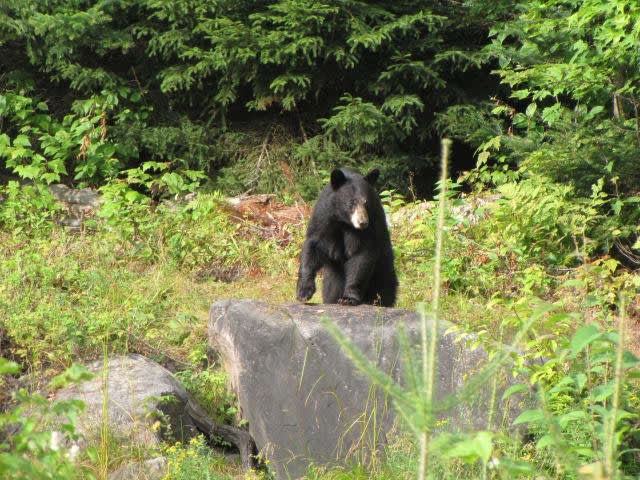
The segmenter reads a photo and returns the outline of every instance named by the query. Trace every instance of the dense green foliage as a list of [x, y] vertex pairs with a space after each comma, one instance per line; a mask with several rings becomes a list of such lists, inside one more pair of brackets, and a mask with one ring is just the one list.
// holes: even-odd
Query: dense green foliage
[[454, 106], [439, 118], [446, 131], [479, 147], [478, 169], [469, 177], [480, 185], [494, 185], [520, 178], [532, 177], [568, 186], [566, 196], [578, 204], [595, 206], [602, 216], [596, 223], [586, 227], [582, 233], [599, 244], [591, 246], [608, 252], [613, 244], [631, 266], [640, 266], [638, 235], [640, 167], [637, 160], [640, 149], [640, 78], [636, 67], [640, 59], [637, 46], [640, 42], [640, 12], [636, 1], [609, 2], [597, 0], [580, 2], [547, 2], [534, 0], [519, 2], [518, 14], [513, 19], [493, 25], [491, 32], [492, 42], [483, 51], [500, 66], [495, 71], [511, 89], [510, 99], [496, 98], [489, 117], [486, 106]]
[[[226, 1], [66, 1], [44, 2], [26, 0], [0, 6], [0, 61], [8, 74], [0, 78], [0, 114], [3, 118], [1, 144], [8, 167], [27, 178], [98, 185], [117, 177], [139, 184], [126, 171], [152, 162], [158, 176], [169, 173], [190, 178], [189, 169], [203, 170], [230, 189], [290, 187], [280, 161], [292, 170], [296, 187], [307, 194], [318, 188], [305, 175], [340, 164], [377, 163], [386, 173], [387, 180], [404, 188], [404, 179], [410, 171], [421, 176], [430, 171], [429, 150], [436, 132], [431, 124], [435, 111], [484, 93], [464, 86], [465, 70], [479, 71], [477, 48], [486, 42], [486, 17], [471, 2], [454, 10], [439, 2], [347, 1], [322, 2], [294, 0], [248, 2]], [[177, 177], [160, 184], [161, 189], [177, 190]], [[275, 172], [284, 178], [280, 182], [268, 183]], [[254, 152], [240, 151], [248, 144]], [[287, 151], [277, 149], [284, 142]]]
[[[175, 368], [180, 379], [217, 421], [235, 422], [237, 412], [218, 365], [207, 355], [206, 320], [210, 301], [225, 297], [259, 297], [274, 302], [292, 301], [303, 228], [291, 224], [289, 241], [264, 237], [264, 227], [231, 211], [222, 197], [242, 192], [275, 192], [285, 204], [313, 199], [335, 165], [382, 169], [383, 201], [389, 217], [401, 287], [397, 306], [412, 309], [431, 298], [435, 262], [442, 272], [441, 313], [488, 350], [493, 362], [509, 361], [520, 382], [495, 402], [510, 401], [515, 394], [530, 393], [536, 402], [513, 422], [494, 418], [483, 430], [463, 435], [438, 435], [431, 405], [425, 406], [420, 382], [391, 391], [409, 407], [404, 432], [428, 429], [433, 435], [429, 453], [432, 478], [540, 478], [609, 480], [636, 477], [640, 472], [638, 361], [638, 332], [640, 285], [640, 7], [635, 0], [404, 1], [308, 0], [23, 0], [0, 3], [0, 353], [37, 379], [59, 373], [76, 361], [100, 357], [105, 352], [141, 352]], [[20, 391], [0, 414], [0, 428], [18, 421], [23, 432], [9, 439], [0, 432], [0, 476], [11, 478], [100, 478], [135, 456], [132, 452], [102, 457], [91, 449], [77, 464], [51, 445], [52, 433], [27, 411], [68, 415], [65, 435], [72, 437], [77, 405], [48, 406], [46, 399]], [[385, 461], [338, 470], [312, 469], [309, 479], [412, 478], [417, 462], [416, 444], [401, 434], [390, 447]], [[437, 141], [442, 134], [454, 139], [454, 180], [450, 181], [444, 257], [433, 260], [437, 214], [429, 203], [405, 199], [432, 195]], [[191, 445], [165, 447], [173, 478], [241, 478], [237, 465], [229, 467], [199, 440]], [[76, 235], [60, 225], [66, 214], [46, 186], [57, 182], [100, 189], [102, 204]], [[14, 386], [17, 366], [0, 358], [0, 404], [10, 399], [3, 385]], [[492, 365], [466, 382], [457, 401], [473, 395], [475, 384], [491, 381]], [[513, 429], [527, 427], [528, 436], [512, 436]]]

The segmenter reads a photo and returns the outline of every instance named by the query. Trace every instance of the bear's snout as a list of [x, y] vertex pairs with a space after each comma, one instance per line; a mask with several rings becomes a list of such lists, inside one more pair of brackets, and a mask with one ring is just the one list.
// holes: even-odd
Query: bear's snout
[[364, 203], [360, 204], [357, 204], [354, 209], [351, 216], [351, 222], [354, 228], [359, 229], [364, 229], [368, 227], [369, 222], [368, 213], [366, 207]]

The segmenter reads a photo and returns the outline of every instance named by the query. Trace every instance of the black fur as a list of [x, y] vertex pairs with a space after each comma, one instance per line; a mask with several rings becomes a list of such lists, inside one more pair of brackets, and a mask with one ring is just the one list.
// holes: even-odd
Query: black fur
[[[349, 305], [374, 304], [390, 307], [395, 303], [398, 283], [393, 261], [393, 253], [385, 216], [379, 197], [373, 187], [379, 175], [377, 168], [364, 177], [351, 169], [342, 168], [332, 171], [330, 184], [324, 187], [313, 210], [301, 254], [296, 297], [301, 301], [308, 301], [316, 291], [315, 278], [318, 271], [324, 268], [323, 291], [323, 303], [337, 303]], [[365, 206], [369, 224], [361, 228], [355, 228], [351, 220], [354, 208], [358, 205]]]

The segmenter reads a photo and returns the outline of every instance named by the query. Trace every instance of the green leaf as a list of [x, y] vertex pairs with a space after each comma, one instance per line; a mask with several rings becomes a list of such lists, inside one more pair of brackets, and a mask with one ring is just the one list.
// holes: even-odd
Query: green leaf
[[128, 190], [125, 194], [125, 200], [130, 203], [138, 202], [139, 201], [145, 198], [142, 194], [134, 190]]
[[31, 147], [31, 143], [29, 138], [27, 135], [21, 134], [14, 139], [13, 144], [14, 146]]
[[492, 442], [493, 438], [493, 433], [485, 431], [481, 431], [472, 436], [456, 442], [442, 453], [445, 458], [459, 458], [464, 462], [470, 464], [474, 463], [479, 460], [485, 463], [489, 460], [492, 452], [493, 446]]
[[564, 288], [584, 288], [585, 284], [586, 283], [582, 280], [578, 279], [569, 279], [562, 283], [561, 287]]
[[479, 153], [477, 159], [477, 164], [478, 166], [482, 165], [486, 163], [490, 155], [491, 154], [487, 151], [483, 151]]
[[523, 392], [524, 391], [528, 391], [528, 386], [525, 384], [520, 383], [522, 384], [519, 384], [513, 385], [506, 389], [502, 396], [503, 401], [507, 399], [511, 396], [517, 393]]
[[32, 179], [34, 180], [38, 178], [42, 170], [36, 165], [19, 165], [14, 168], [14, 170], [17, 174], [23, 178], [28, 179]]
[[549, 446], [553, 446], [555, 445], [555, 441], [551, 435], [550, 434], [546, 434], [541, 437], [536, 444], [536, 448], [541, 449]]
[[537, 105], [536, 103], [532, 103], [527, 106], [526, 111], [525, 113], [528, 118], [532, 118], [534, 116], [537, 109]]
[[19, 365], [16, 363], [5, 359], [0, 356], [0, 375], [13, 374], [18, 373], [20, 369]]
[[5, 156], [7, 155], [10, 144], [10, 139], [8, 135], [6, 134], [0, 134], [0, 156]]
[[615, 383], [616, 382], [612, 381], [604, 385], [599, 385], [593, 389], [593, 393], [589, 396], [596, 402], [600, 402], [605, 400], [612, 396], [615, 390]]
[[584, 388], [587, 383], [588, 378], [587, 378], [586, 374], [582, 373], [579, 373], [575, 375], [574, 379], [576, 390], [579, 392]]
[[545, 419], [545, 415], [542, 409], [533, 409], [531, 410], [526, 410], [515, 419], [513, 423], [515, 425], [526, 423], [534, 423], [542, 421]]
[[541, 115], [543, 121], [549, 125], [551, 125], [560, 119], [562, 114], [561, 105], [558, 103], [552, 106], [544, 108]]
[[580, 328], [574, 335], [571, 340], [570, 345], [571, 352], [574, 357], [576, 355], [589, 345], [600, 338], [601, 338], [601, 334], [599, 331], [597, 326], [593, 324], [589, 324]]
[[587, 412], [583, 410], [574, 410], [562, 415], [558, 418], [558, 422], [560, 426], [564, 428], [571, 422], [583, 420], [588, 420], [589, 416]]

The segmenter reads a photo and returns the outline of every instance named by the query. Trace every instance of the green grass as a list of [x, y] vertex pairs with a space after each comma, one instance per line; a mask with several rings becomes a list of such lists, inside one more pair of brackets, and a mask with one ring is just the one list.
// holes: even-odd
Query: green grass
[[184, 359], [197, 343], [204, 341], [209, 304], [219, 299], [237, 297], [269, 298], [276, 302], [289, 300], [293, 291], [293, 280], [283, 283], [283, 274], [280, 269], [256, 278], [247, 278], [232, 284], [197, 278], [195, 274], [162, 257], [150, 261], [139, 257], [126, 246], [108, 235], [75, 236], [56, 229], [48, 239], [33, 239], [21, 236], [2, 235], [2, 258], [0, 262], [0, 308], [4, 313], [3, 327], [13, 355], [29, 368], [61, 370], [77, 358], [98, 358], [102, 353], [102, 343], [107, 340], [111, 352], [123, 352], [133, 349], [153, 348]]
[[[93, 230], [74, 235], [47, 222], [34, 228], [0, 230], [0, 298], [2, 355], [18, 362], [36, 378], [61, 372], [74, 361], [101, 358], [105, 345], [109, 353], [140, 352], [180, 370], [179, 377], [216, 420], [232, 422], [235, 418], [234, 403], [224, 387], [224, 372], [207, 358], [208, 306], [219, 299], [254, 298], [276, 303], [294, 302], [299, 250], [305, 230], [295, 227], [292, 243], [285, 245], [258, 237], [245, 223], [234, 223], [214, 198], [205, 197], [192, 209], [171, 212], [160, 209], [116, 222], [98, 219]], [[508, 343], [535, 307], [535, 295], [554, 304], [553, 312], [540, 318], [522, 346], [526, 354], [515, 360], [519, 367], [540, 356], [553, 356], [582, 324], [596, 322], [604, 327], [615, 327], [617, 291], [635, 292], [640, 286], [639, 274], [618, 269], [609, 259], [594, 259], [562, 269], [545, 255], [546, 247], [530, 252], [526, 248], [531, 236], [516, 234], [522, 243], [506, 245], [498, 234], [487, 235], [508, 227], [517, 233], [530, 227], [531, 221], [512, 221], [507, 213], [490, 216], [475, 226], [448, 216], [446, 225], [448, 236], [442, 263], [442, 293], [439, 307], [442, 317], [475, 334], [476, 342], [491, 347], [497, 339]], [[396, 251], [396, 264], [401, 283], [396, 307], [413, 310], [418, 302], [429, 302], [432, 292], [435, 213], [396, 199], [388, 208], [413, 219], [392, 224], [392, 238]], [[401, 434], [389, 446], [385, 461], [368, 468], [361, 465], [329, 470], [315, 468], [308, 477], [319, 480], [348, 479], [412, 479], [417, 467], [417, 447]], [[500, 478], [499, 471], [516, 472], [520, 462], [536, 465], [551, 478], [574, 478], [558, 474], [554, 457], [532, 445], [511, 442], [498, 434], [493, 440], [495, 458], [501, 458], [503, 470], [489, 470], [489, 478]], [[445, 458], [433, 452], [428, 460], [433, 478], [477, 478], [488, 473], [475, 464], [466, 464], [458, 458]], [[622, 374], [608, 371], [606, 378], [619, 378], [618, 391], [626, 409], [638, 404], [640, 395]], [[551, 417], [572, 408], [588, 409], [591, 403], [565, 395], [548, 399]], [[551, 363], [527, 374], [550, 388], [566, 374]], [[140, 457], [140, 452], [121, 450], [112, 442], [107, 445], [109, 469]], [[234, 464], [223, 467], [221, 459], [199, 458], [220, 478], [243, 478]], [[608, 465], [612, 463], [611, 423], [607, 424]], [[227, 271], [241, 272], [233, 282], [226, 282], [221, 279]], [[585, 431], [563, 432], [581, 443]], [[90, 470], [98, 471], [97, 460], [85, 459]], [[543, 211], [538, 223], [551, 224]], [[606, 351], [606, 342], [592, 350]], [[505, 208], [514, 211], [513, 200]], [[579, 363], [576, 371], [589, 368]]]

